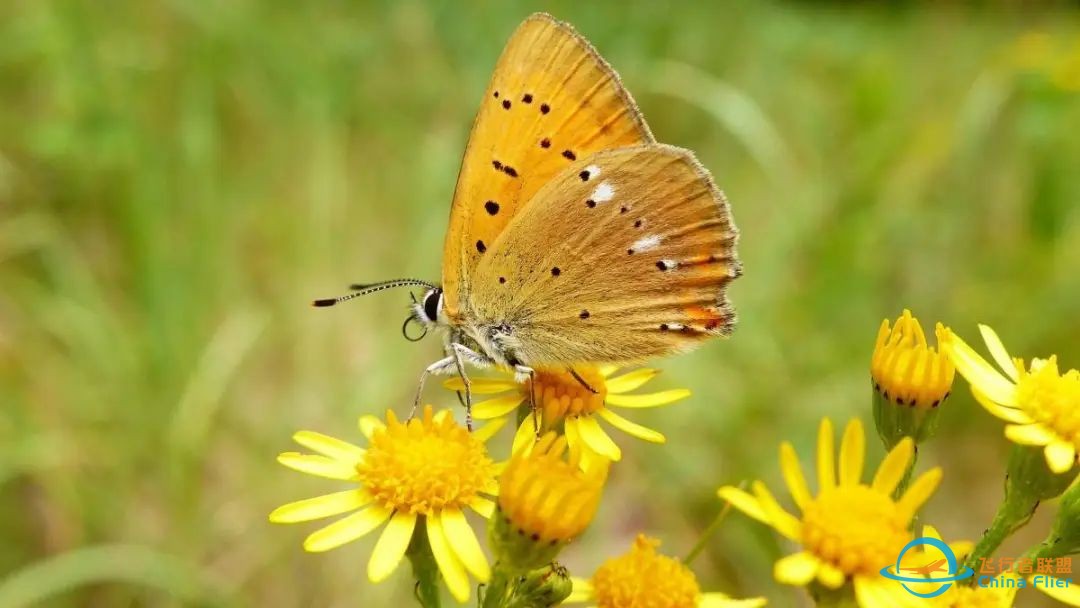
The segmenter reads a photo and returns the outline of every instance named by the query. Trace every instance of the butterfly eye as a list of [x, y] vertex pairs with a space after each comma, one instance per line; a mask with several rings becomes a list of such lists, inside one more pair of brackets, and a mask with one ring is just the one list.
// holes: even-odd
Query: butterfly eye
[[428, 292], [424, 298], [424, 313], [428, 320], [432, 322], [438, 321], [437, 320], [442, 297], [442, 289], [437, 288]]

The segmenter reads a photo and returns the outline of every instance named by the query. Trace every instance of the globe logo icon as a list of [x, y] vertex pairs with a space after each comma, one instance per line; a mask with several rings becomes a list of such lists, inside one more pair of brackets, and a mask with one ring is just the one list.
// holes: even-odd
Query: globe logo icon
[[[957, 558], [948, 545], [939, 539], [927, 537], [919, 537], [910, 542], [900, 551], [895, 564], [881, 569], [880, 574], [886, 578], [900, 582], [906, 591], [915, 596], [928, 599], [939, 596], [947, 591], [954, 582], [974, 576], [974, 571], [966, 565], [962, 570], [958, 570]], [[903, 559], [908, 551], [924, 546], [936, 549], [942, 556], [921, 566], [913, 567], [902, 566]], [[912, 589], [907, 583], [918, 583], [922, 586], [935, 583], [939, 586], [931, 592], [922, 592]]]

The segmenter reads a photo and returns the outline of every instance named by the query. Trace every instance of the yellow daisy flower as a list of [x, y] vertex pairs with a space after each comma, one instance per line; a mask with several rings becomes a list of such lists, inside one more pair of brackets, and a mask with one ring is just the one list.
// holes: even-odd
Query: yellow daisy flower
[[702, 593], [693, 572], [677, 559], [657, 553], [660, 541], [639, 535], [627, 553], [604, 562], [589, 580], [575, 578], [573, 591], [564, 603], [588, 603], [598, 608], [622, 608], [636, 606], [655, 608], [755, 608], [765, 605], [765, 598], [735, 600], [719, 592]]
[[385, 424], [371, 415], [360, 419], [361, 430], [370, 442], [366, 449], [313, 431], [298, 431], [293, 439], [316, 454], [289, 452], [280, 454], [277, 461], [291, 469], [317, 476], [356, 483], [359, 487], [283, 505], [268, 515], [272, 523], [304, 522], [356, 511], [310, 534], [304, 541], [305, 551], [323, 552], [359, 538], [386, 524], [366, 568], [369, 579], [376, 583], [387, 579], [403, 558], [418, 524], [425, 526], [432, 553], [453, 596], [462, 603], [468, 600], [471, 588], [466, 571], [482, 582], [490, 578], [490, 567], [473, 530], [467, 522], [464, 511], [466, 506], [489, 518], [496, 504], [484, 494], [497, 495], [496, 469], [483, 444], [501, 425], [489, 425], [471, 434], [455, 422], [447, 410], [434, 415], [431, 406], [426, 406], [421, 417], [400, 423], [392, 411], [387, 411]]
[[[871, 373], [875, 390], [886, 400], [901, 405], [923, 409], [936, 407], [949, 395], [955, 372], [954, 366], [945, 354], [937, 352], [934, 347], [929, 346], [921, 325], [906, 308], [891, 328], [888, 320], [883, 320], [879, 330], [871, 362]], [[943, 344], [951, 334], [950, 330], [938, 322], [934, 328], [938, 344]]]
[[959, 371], [969, 382], [974, 396], [989, 412], [1008, 423], [1004, 434], [1012, 441], [1021, 445], [1043, 447], [1047, 464], [1054, 473], [1065, 473], [1073, 467], [1080, 449], [1080, 371], [1071, 369], [1063, 374], [1059, 372], [1056, 356], [1045, 359], [1033, 359], [1027, 370], [1022, 359], [1011, 359], [997, 334], [989, 326], [979, 325], [980, 332], [992, 357], [1001, 370], [996, 369], [958, 336], [951, 336], [945, 348]]
[[[612, 461], [621, 460], [621, 450], [599, 423], [597, 416], [618, 429], [640, 439], [655, 443], [664, 443], [667, 439], [661, 433], [630, 421], [613, 411], [612, 407], [631, 409], [651, 408], [670, 404], [690, 396], [687, 389], [676, 389], [644, 394], [628, 394], [648, 383], [660, 370], [642, 368], [611, 378], [618, 368], [613, 366], [574, 368], [576, 372], [595, 393], [589, 390], [567, 370], [536, 369], [534, 392], [538, 406], [537, 423], [541, 430], [557, 429], [560, 422], [573, 450], [585, 445], [592, 452]], [[472, 393], [499, 395], [473, 405], [473, 417], [479, 420], [504, 418], [529, 401], [529, 382], [517, 383], [509, 371], [506, 378], [474, 379], [471, 384]], [[533, 416], [524, 416], [514, 442], [514, 452], [535, 436]], [[452, 378], [444, 383], [445, 387], [458, 392], [464, 389], [461, 378]]]
[[935, 490], [942, 477], [941, 468], [935, 468], [918, 477], [898, 500], [891, 497], [913, 458], [915, 445], [909, 438], [901, 441], [890, 451], [878, 469], [870, 486], [860, 482], [865, 461], [865, 435], [860, 421], [852, 420], [846, 428], [839, 452], [838, 468], [833, 452], [834, 436], [832, 423], [826, 418], [821, 422], [818, 438], [817, 463], [818, 489], [816, 497], [811, 494], [793, 446], [785, 441], [780, 448], [781, 470], [792, 497], [802, 515], [798, 518], [782, 508], [764, 484], [759, 481], [754, 483], [752, 494], [731, 486], [720, 488], [719, 495], [745, 514], [771, 526], [786, 537], [800, 544], [803, 550], [779, 560], [774, 567], [775, 578], [781, 583], [804, 586], [816, 581], [830, 589], [837, 589], [852, 581], [857, 602], [861, 608], [892, 608], [923, 605], [899, 585], [881, 576], [880, 569], [894, 560], [912, 536], [909, 527], [914, 516]]

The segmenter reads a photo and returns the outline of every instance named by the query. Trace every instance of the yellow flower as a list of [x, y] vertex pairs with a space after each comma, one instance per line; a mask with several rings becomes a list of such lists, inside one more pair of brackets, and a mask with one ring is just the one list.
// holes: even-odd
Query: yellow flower
[[[871, 360], [871, 373], [875, 389], [888, 401], [918, 408], [935, 408], [949, 395], [955, 372], [954, 366], [945, 354], [936, 352], [934, 347], [929, 346], [921, 326], [906, 308], [890, 330], [888, 319], [882, 321]], [[935, 332], [939, 344], [943, 344], [952, 333], [949, 329], [937, 322]]]
[[901, 440], [888, 454], [878, 469], [870, 486], [860, 482], [865, 458], [865, 436], [860, 422], [852, 419], [845, 431], [839, 453], [839, 472], [833, 454], [834, 436], [831, 422], [824, 418], [819, 429], [817, 459], [818, 490], [816, 496], [811, 494], [793, 446], [785, 441], [780, 448], [781, 469], [792, 497], [801, 512], [801, 519], [784, 510], [762, 482], [754, 482], [752, 494], [730, 486], [720, 488], [719, 495], [745, 514], [771, 526], [783, 535], [801, 545], [802, 551], [779, 560], [775, 565], [774, 576], [780, 583], [805, 586], [816, 580], [829, 589], [838, 589], [849, 580], [853, 582], [856, 600], [861, 608], [893, 608], [912, 605], [913, 597], [899, 585], [881, 576], [880, 569], [894, 560], [912, 536], [909, 529], [913, 517], [935, 490], [942, 476], [940, 468], [933, 468], [915, 480], [897, 501], [892, 496], [913, 458], [914, 444], [910, 439]]
[[528, 445], [515, 453], [500, 476], [497, 518], [491, 528], [492, 547], [500, 559], [521, 569], [534, 568], [551, 561], [564, 545], [582, 533], [592, 520], [598, 508], [607, 473], [607, 466], [596, 466], [583, 471], [578, 462], [579, 454], [572, 451], [568, 459], [562, 458], [567, 450], [567, 439], [549, 432], [534, 445]]
[[1034, 359], [1027, 370], [1022, 359], [1011, 359], [997, 334], [989, 326], [979, 325], [981, 334], [992, 357], [1004, 374], [996, 369], [958, 336], [951, 336], [945, 348], [959, 371], [969, 382], [975, 398], [992, 414], [1009, 423], [1005, 429], [1005, 435], [1016, 444], [1043, 447], [1047, 464], [1054, 473], [1065, 473], [1073, 467], [1080, 447], [1080, 371], [1072, 369], [1062, 375], [1059, 371], [1055, 355], [1046, 360]]
[[678, 560], [658, 553], [659, 541], [640, 534], [629, 551], [624, 555], [610, 559], [600, 566], [590, 580], [574, 579], [574, 590], [565, 603], [590, 603], [602, 608], [621, 608], [637, 606], [652, 608], [753, 608], [765, 605], [765, 598], [734, 600], [721, 593], [702, 593], [693, 573], [689, 568]]
[[[555, 429], [561, 421], [572, 450], [586, 445], [590, 451], [612, 461], [621, 460], [621, 450], [597, 421], [596, 417], [637, 438], [654, 443], [663, 443], [667, 440], [661, 433], [630, 421], [611, 410], [611, 406], [632, 409], [649, 408], [671, 404], [690, 395], [687, 389], [676, 389], [644, 394], [627, 394], [642, 386], [658, 374], [660, 370], [641, 368], [610, 379], [618, 367], [575, 367], [576, 372], [595, 393], [587, 388], [567, 370], [536, 369], [534, 393], [538, 405], [537, 424], [542, 430]], [[517, 384], [512, 376], [501, 379], [477, 379], [472, 381], [471, 389], [474, 394], [490, 394], [507, 393], [473, 404], [473, 416], [480, 420], [506, 417], [529, 399], [529, 380]], [[535, 436], [533, 416], [524, 416], [514, 442], [514, 452]], [[459, 391], [463, 389], [461, 378], [453, 378], [443, 383], [448, 389]]]
[[317, 454], [281, 453], [277, 461], [291, 469], [326, 478], [357, 483], [359, 487], [283, 505], [270, 513], [269, 520], [278, 523], [302, 522], [357, 511], [309, 535], [304, 542], [305, 550], [319, 553], [360, 538], [386, 523], [368, 564], [367, 573], [372, 582], [384, 581], [401, 562], [418, 522], [425, 527], [433, 555], [452, 594], [461, 602], [467, 601], [471, 589], [466, 570], [482, 582], [490, 579], [490, 567], [477, 539], [463, 512], [466, 506], [488, 518], [496, 505], [483, 494], [494, 495], [498, 491], [495, 478], [496, 466], [489, 457], [483, 443], [500, 425], [490, 425], [470, 434], [445, 411], [433, 416], [432, 406], [425, 407], [422, 417], [402, 423], [388, 410], [385, 424], [370, 415], [360, 419], [360, 426], [370, 445], [366, 449], [316, 432], [300, 430], [293, 439]]

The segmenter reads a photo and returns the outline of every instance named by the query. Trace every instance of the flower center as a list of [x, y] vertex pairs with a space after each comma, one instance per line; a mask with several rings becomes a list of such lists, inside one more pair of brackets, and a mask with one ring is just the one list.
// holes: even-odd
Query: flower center
[[859, 573], [875, 574], [883, 565], [891, 562], [911, 537], [906, 528], [911, 515], [903, 513], [889, 497], [865, 485], [835, 487], [824, 491], [805, 508], [803, 518], [803, 545], [821, 559], [835, 566], [848, 575]]
[[493, 483], [495, 468], [482, 443], [448, 416], [435, 421], [429, 405], [422, 416], [401, 424], [390, 412], [385, 428], [374, 432], [369, 449], [356, 467], [362, 484], [384, 508], [428, 515], [446, 508], [461, 508], [472, 502], [483, 489]]
[[675, 559], [656, 553], [659, 542], [640, 535], [627, 554], [607, 561], [597, 571], [592, 580], [596, 603], [601, 608], [622, 608], [632, 606], [655, 608], [693, 608], [699, 603], [700, 589], [693, 574], [688, 567]]
[[[607, 392], [604, 378], [596, 368], [585, 367], [576, 371], [585, 384], [597, 392], [593, 393], [568, 371], [537, 370], [535, 377], [535, 396], [541, 408], [545, 425], [552, 425], [566, 417], [593, 413], [603, 407]], [[529, 388], [527, 383], [521, 388], [527, 394]]]
[[1080, 400], [1080, 371], [1070, 370], [1063, 375], [1059, 375], [1055, 357], [1048, 360], [1032, 362], [1031, 371], [1022, 374], [1017, 385], [1017, 399], [1031, 417], [1049, 427], [1063, 438], [1080, 446], [1080, 408], [1076, 407]]

